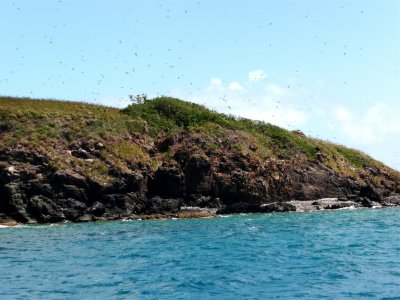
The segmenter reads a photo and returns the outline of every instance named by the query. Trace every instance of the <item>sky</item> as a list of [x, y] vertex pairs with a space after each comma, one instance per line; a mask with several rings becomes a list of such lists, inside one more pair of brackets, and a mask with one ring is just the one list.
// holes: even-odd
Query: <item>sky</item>
[[400, 166], [400, 0], [345, 0], [341, 1], [297, 0], [262, 1], [208, 0], [109, 1], [95, 0], [0, 0], [0, 95], [71, 100], [122, 107], [129, 104], [129, 95], [146, 94], [150, 97], [171, 96], [202, 104], [216, 111], [276, 124], [290, 130], [298, 129], [310, 136], [358, 149], [398, 170]]

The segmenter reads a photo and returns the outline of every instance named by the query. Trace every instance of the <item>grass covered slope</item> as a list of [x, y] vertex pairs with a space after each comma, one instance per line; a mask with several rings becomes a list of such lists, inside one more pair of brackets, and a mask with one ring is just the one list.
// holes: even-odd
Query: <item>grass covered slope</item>
[[[133, 104], [122, 110], [104, 106], [73, 102], [4, 97], [0, 101], [0, 148], [23, 148], [34, 150], [49, 157], [54, 168], [61, 169], [81, 164], [81, 171], [84, 175], [91, 176], [107, 177], [107, 168], [111, 167], [124, 169], [127, 163], [137, 161], [150, 162], [155, 166], [162, 161], [169, 159], [170, 153], [166, 151], [154, 156], [150, 150], [157, 135], [170, 136], [183, 132], [206, 135], [221, 142], [204, 145], [205, 149], [211, 150], [230, 146], [236, 151], [250, 154], [261, 159], [287, 159], [295, 156], [305, 160], [313, 160], [320, 159], [325, 166], [340, 174], [353, 176], [362, 181], [360, 177], [368, 168], [379, 169], [399, 177], [397, 172], [385, 166], [362, 152], [339, 145], [307, 137], [297, 131], [292, 132], [268, 123], [246, 119], [218, 113], [200, 105], [172, 98], [164, 97], [145, 101], [141, 104]], [[90, 167], [85, 167], [85, 161], [68, 154], [72, 144], [82, 140], [90, 140], [102, 143], [104, 146], [94, 164], [90, 160]], [[233, 135], [241, 136], [233, 141], [228, 140]]]
[[[25, 149], [34, 150], [43, 155], [48, 156], [54, 169], [79, 168], [80, 173], [89, 176], [93, 176], [106, 180], [110, 166], [123, 169], [128, 161], [143, 160], [148, 160], [148, 154], [136, 143], [129, 141], [130, 137], [137, 132], [143, 132], [144, 122], [138, 119], [133, 119], [115, 108], [75, 102], [8, 98], [0, 98], [0, 134], [1, 148]], [[79, 141], [92, 141], [92, 144], [99, 142], [106, 146], [98, 152], [98, 156], [93, 162], [79, 159], [69, 153]]]
[[[108, 195], [132, 193], [146, 199], [154, 197], [183, 199], [182, 205], [192, 205], [195, 198], [208, 197], [211, 202], [202, 205], [220, 206], [229, 205], [236, 201], [263, 203], [296, 199], [304, 200], [332, 196], [347, 196], [357, 192], [363, 186], [372, 186], [386, 196], [398, 191], [400, 174], [361, 152], [339, 145], [307, 137], [299, 131], [289, 131], [267, 123], [217, 113], [203, 106], [168, 97], [163, 97], [150, 100], [142, 99], [122, 110], [96, 105], [73, 102], [2, 97], [0, 101], [0, 164], [4, 175], [0, 179], [0, 193], [11, 195], [10, 191], [3, 187], [15, 181], [20, 185], [23, 205], [28, 205], [35, 192], [26, 188], [33, 179], [43, 184], [50, 181], [51, 190], [46, 198], [49, 203], [55, 199], [70, 198], [84, 202], [87, 210], [97, 200], [91, 198], [89, 190], [82, 191], [85, 202], [78, 195], [66, 197], [65, 186], [70, 184], [55, 182], [58, 174], [70, 174], [91, 180], [84, 187], [96, 184], [102, 203], [107, 206]], [[139, 212], [131, 209], [131, 213]]]

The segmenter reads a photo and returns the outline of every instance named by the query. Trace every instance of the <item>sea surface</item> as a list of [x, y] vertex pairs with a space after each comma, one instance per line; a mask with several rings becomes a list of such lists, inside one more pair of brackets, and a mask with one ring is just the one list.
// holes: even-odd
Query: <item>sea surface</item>
[[45, 225], [33, 225], [10, 228], [0, 228], [0, 299], [297, 299], [400, 299], [400, 208], [390, 209], [368, 209], [295, 213], [251, 214], [205, 219], [140, 221]]

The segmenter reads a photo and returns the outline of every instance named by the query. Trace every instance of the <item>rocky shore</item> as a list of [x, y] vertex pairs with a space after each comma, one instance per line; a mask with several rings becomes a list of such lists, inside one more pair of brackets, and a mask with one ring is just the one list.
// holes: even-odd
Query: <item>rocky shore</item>
[[236, 213], [260, 213], [367, 207], [389, 207], [400, 205], [400, 174], [358, 151], [320, 140], [309, 138], [299, 131], [289, 131], [270, 124], [218, 114], [199, 105], [167, 97], [162, 97], [132, 105], [123, 110], [79, 103], [7, 98], [0, 98], [0, 224], [24, 223], [81, 222], [127, 219], [176, 218], [203, 217]]
[[[104, 184], [70, 170], [64, 171], [52, 170], [48, 158], [33, 151], [7, 150], [2, 149], [0, 153], [0, 224], [62, 222], [66, 221], [81, 222], [127, 219], [184, 218], [215, 216], [221, 214], [244, 213], [262, 213], [296, 211], [308, 211], [347, 208], [374, 207], [391, 207], [400, 205], [400, 195], [395, 194], [384, 196], [389, 192], [370, 186], [360, 186], [349, 178], [336, 177], [325, 170], [316, 162], [312, 168], [300, 174], [292, 164], [285, 165], [286, 179], [276, 178], [270, 174], [282, 167], [282, 161], [255, 166], [250, 163], [246, 157], [234, 158], [224, 155], [223, 160], [231, 165], [231, 169], [221, 172], [216, 169], [213, 173], [211, 162], [203, 157], [193, 155], [175, 164], [167, 163], [152, 171], [148, 166], [138, 164], [131, 173], [115, 173], [112, 183]], [[317, 197], [324, 194], [330, 198]]]

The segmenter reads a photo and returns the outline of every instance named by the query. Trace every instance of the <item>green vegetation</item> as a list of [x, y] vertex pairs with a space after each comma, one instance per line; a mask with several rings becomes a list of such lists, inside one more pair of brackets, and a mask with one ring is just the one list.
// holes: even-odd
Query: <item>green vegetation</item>
[[[107, 171], [113, 168], [129, 171], [128, 165], [139, 161], [154, 167], [158, 166], [160, 161], [173, 159], [174, 150], [169, 147], [155, 154], [150, 150], [158, 136], [169, 137], [182, 133], [200, 136], [203, 142], [195, 145], [209, 156], [217, 152], [231, 151], [248, 154], [257, 159], [291, 159], [295, 161], [319, 161], [334, 171], [342, 174], [356, 177], [367, 166], [384, 169], [388, 172], [394, 172], [361, 152], [338, 145], [307, 137], [298, 132], [292, 132], [267, 123], [218, 113], [200, 105], [168, 97], [162, 97], [150, 100], [143, 96], [131, 98], [133, 104], [122, 110], [104, 106], [65, 101], [22, 99], [18, 98], [0, 97], [0, 148], [23, 148], [32, 149], [49, 157], [53, 168], [81, 167], [81, 173], [107, 181]], [[81, 163], [82, 159], [71, 156], [71, 150], [75, 149], [77, 144], [84, 143], [90, 141], [91, 147], [97, 142], [104, 144], [104, 148], [97, 152], [96, 159]]]
[[244, 131], [254, 136], [259, 137], [260, 143], [267, 147], [272, 147], [276, 152], [280, 152], [283, 155], [290, 155], [295, 151], [300, 151], [306, 154], [311, 158], [314, 158], [316, 153], [314, 144], [308, 139], [303, 138], [291, 132], [276, 126], [267, 123], [218, 113], [208, 109], [201, 105], [187, 102], [178, 99], [167, 97], [163, 97], [150, 100], [145, 100], [139, 104], [132, 104], [122, 111], [134, 118], [139, 118], [144, 120], [150, 125], [150, 134], [154, 136], [161, 131], [166, 131], [174, 133], [181, 130], [196, 130], [202, 127], [210, 135], [210, 124], [216, 125], [226, 130]]
[[135, 144], [126, 145], [125, 137], [133, 133], [143, 131], [144, 125], [143, 121], [133, 119], [125, 114], [121, 113], [119, 109], [83, 103], [65, 101], [39, 100], [24, 98], [0, 97], [0, 148], [21, 148], [32, 149], [49, 157], [52, 161], [54, 168], [61, 169], [82, 164], [82, 160], [70, 156], [68, 151], [72, 149], [74, 144], [90, 140], [92, 143], [101, 142], [107, 147], [99, 154], [103, 160], [99, 159], [82, 166], [82, 172], [93, 177], [107, 177], [107, 170], [111, 167], [119, 167], [126, 165], [127, 161], [146, 160], [148, 154], [140, 147]]
[[335, 145], [334, 144], [334, 149], [339, 153], [353, 165], [357, 167], [362, 167], [362, 166], [371, 164], [372, 160], [372, 159], [365, 154], [353, 149], [349, 149], [341, 146]]

